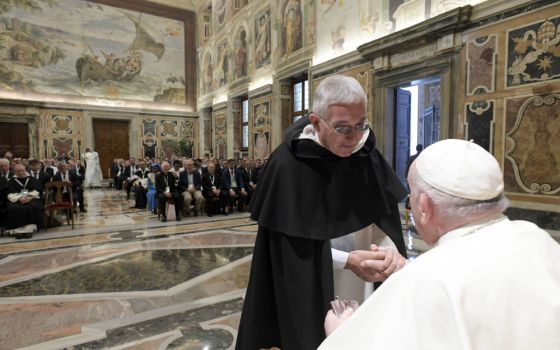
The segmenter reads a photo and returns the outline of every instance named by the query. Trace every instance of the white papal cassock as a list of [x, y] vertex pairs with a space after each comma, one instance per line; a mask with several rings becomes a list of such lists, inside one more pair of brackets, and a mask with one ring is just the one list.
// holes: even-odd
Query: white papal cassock
[[354, 314], [323, 342], [319, 349], [385, 349], [396, 350], [400, 349], [453, 350], [465, 349], [482, 350], [556, 350], [560, 349], [560, 247], [547, 233], [531, 223], [523, 221], [511, 221], [502, 214], [482, 223], [474, 223], [452, 231], [443, 236], [432, 250], [427, 252], [390, 277]]

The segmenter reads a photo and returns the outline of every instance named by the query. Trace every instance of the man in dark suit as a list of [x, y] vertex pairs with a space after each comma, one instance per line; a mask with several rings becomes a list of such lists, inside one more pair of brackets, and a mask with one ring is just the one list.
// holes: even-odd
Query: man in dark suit
[[79, 206], [80, 212], [87, 212], [84, 205], [83, 188], [83, 177], [79, 176], [73, 168], [72, 170], [72, 165], [64, 163], [62, 161], [57, 164], [58, 172], [53, 176], [53, 181], [66, 181], [72, 183], [72, 193], [73, 197], [74, 205], [78, 204]]
[[219, 213], [226, 215], [225, 207], [227, 198], [226, 197], [226, 192], [222, 191], [222, 183], [221, 178], [216, 171], [214, 162], [210, 161], [207, 167], [207, 171], [202, 177], [203, 196], [204, 196], [206, 203], [206, 212], [209, 217]]
[[183, 199], [179, 193], [175, 185], [175, 179], [174, 175], [170, 173], [170, 166], [168, 162], [163, 162], [161, 165], [161, 172], [156, 175], [156, 195], [158, 203], [159, 212], [161, 215], [161, 222], [167, 222], [166, 205], [168, 199], [172, 198], [175, 208], [176, 220], [180, 222], [181, 218], [182, 205]]
[[5, 178], [6, 182], [7, 181], [13, 177], [14, 175], [10, 168], [10, 162], [8, 159], [4, 158], [0, 159], [0, 176]]
[[254, 182], [253, 183], [254, 172], [252, 163], [248, 157], [243, 157], [240, 167], [238, 168], [242, 176], [243, 180], [243, 184], [245, 185], [245, 189], [247, 193], [245, 200], [244, 207], [249, 203], [252, 194], [256, 186]]
[[44, 169], [43, 169], [52, 179], [58, 170], [53, 164], [53, 160], [51, 159], [45, 159], [44, 162]]
[[247, 194], [241, 173], [238, 169], [235, 168], [235, 161], [232, 159], [228, 159], [228, 168], [224, 169], [223, 173], [222, 184], [222, 190], [226, 192], [228, 201], [229, 214], [233, 212], [233, 208], [237, 200], [238, 211], [243, 211], [243, 205], [245, 202], [245, 198]]
[[201, 190], [202, 190], [202, 179], [200, 173], [195, 170], [193, 160], [189, 159], [183, 161], [183, 166], [184, 170], [180, 172], [178, 186], [181, 194], [184, 200], [184, 206], [187, 216], [189, 215], [189, 204], [194, 200], [194, 216], [198, 216], [204, 200]]
[[120, 159], [114, 159], [113, 163], [111, 166], [111, 177], [113, 178], [114, 184], [114, 188], [117, 189], [121, 189], [122, 187], [122, 180], [121, 175], [122, 175], [124, 171], [124, 167], [122, 165], [122, 160]]
[[134, 158], [129, 159], [129, 163], [124, 169], [123, 175], [123, 179], [126, 183], [126, 189], [127, 199], [130, 199], [130, 194], [135, 178], [132, 176], [136, 173], [137, 169]]
[[255, 163], [254, 169], [253, 167], [252, 180], [254, 185], [256, 186], [257, 182], [258, 182], [259, 174], [262, 169], [262, 163], [261, 159], [256, 159], [254, 165]]
[[39, 183], [41, 188], [40, 193], [42, 195], [45, 184], [51, 180], [51, 176], [46, 172], [41, 169], [42, 168], [42, 164], [36, 159], [31, 159], [29, 162], [30, 167], [30, 171], [29, 172], [31, 177], [35, 178]]

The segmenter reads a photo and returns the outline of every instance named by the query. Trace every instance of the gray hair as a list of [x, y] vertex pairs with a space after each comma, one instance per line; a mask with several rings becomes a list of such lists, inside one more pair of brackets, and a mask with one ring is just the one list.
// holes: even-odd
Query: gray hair
[[365, 109], [367, 105], [367, 97], [362, 87], [356, 79], [346, 76], [338, 75], [334, 75], [328, 77], [319, 83], [315, 92], [313, 102], [313, 113], [317, 114], [323, 118], [328, 119], [328, 108], [333, 105], [354, 105], [363, 104]]
[[8, 164], [9, 166], [10, 162], [8, 159], [4, 158], [0, 158], [0, 164]]
[[411, 187], [411, 191], [417, 196], [421, 193], [426, 194], [432, 202], [438, 215], [447, 221], [462, 221], [494, 213], [501, 213], [505, 211], [509, 205], [509, 201], [502, 193], [495, 197], [488, 200], [475, 200], [467, 199], [451, 195], [441, 191], [435, 188], [426, 182], [419, 176], [415, 166], [411, 166], [409, 177], [415, 185]]

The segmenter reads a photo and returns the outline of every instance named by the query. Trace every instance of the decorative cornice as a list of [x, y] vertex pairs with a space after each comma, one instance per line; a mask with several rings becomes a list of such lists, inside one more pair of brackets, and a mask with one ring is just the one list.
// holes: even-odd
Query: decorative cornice
[[272, 84], [268, 84], [251, 91], [249, 91], [249, 98], [255, 98], [263, 95], [272, 93]]
[[420, 46], [436, 41], [439, 38], [451, 33], [460, 32], [471, 24], [472, 6], [468, 5], [454, 9], [410, 27], [391, 34], [362, 45], [357, 48], [358, 52], [364, 57], [371, 59], [384, 55], [388, 55]]
[[343, 55], [321, 63], [312, 67], [312, 71], [313, 79], [315, 79], [322, 76], [329, 75], [336, 72], [345, 70], [369, 62], [362, 57], [358, 51], [352, 51]]

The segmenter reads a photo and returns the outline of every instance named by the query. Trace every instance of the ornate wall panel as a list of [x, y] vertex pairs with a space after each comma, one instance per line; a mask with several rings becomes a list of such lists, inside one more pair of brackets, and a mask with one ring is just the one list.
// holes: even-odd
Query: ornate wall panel
[[560, 140], [557, 136], [560, 129], [560, 92], [550, 94], [511, 98], [506, 99], [505, 116], [505, 161], [504, 168], [507, 192], [518, 192], [539, 195], [560, 196]]
[[272, 101], [272, 96], [265, 96], [250, 101], [249, 132], [250, 136], [249, 143], [249, 153], [253, 158], [262, 160], [270, 155], [271, 151], [271, 123]]
[[82, 143], [83, 127], [83, 113], [78, 111], [56, 110], [43, 110], [39, 116], [40, 120], [38, 133], [39, 137], [39, 153], [41, 158], [55, 158], [61, 156], [64, 152], [70, 159], [81, 159], [81, 155], [85, 148]]
[[214, 151], [213, 153], [215, 158], [227, 158], [227, 118], [226, 109], [222, 109], [214, 112]]
[[495, 82], [497, 51], [497, 35], [490, 36], [477, 38], [468, 42], [466, 48], [467, 64], [466, 68], [467, 80], [467, 95], [472, 95], [477, 94], [495, 92]]
[[520, 86], [534, 84], [560, 79], [560, 16], [552, 17], [547, 17], [540, 21], [513, 29], [507, 31], [507, 66], [506, 87], [513, 88]]
[[142, 148], [142, 155], [145, 157], [153, 157], [158, 158], [169, 157], [177, 155], [177, 147], [180, 141], [184, 140], [191, 151], [184, 155], [180, 153], [180, 156], [187, 156], [192, 157], [198, 155], [198, 122], [196, 118], [187, 118], [160, 116], [151, 116], [142, 116], [141, 121], [141, 128], [139, 138]]
[[470, 140], [472, 139], [476, 143], [493, 154], [494, 144], [494, 131], [495, 127], [494, 116], [494, 109], [495, 101], [478, 101], [466, 104], [466, 139]]

